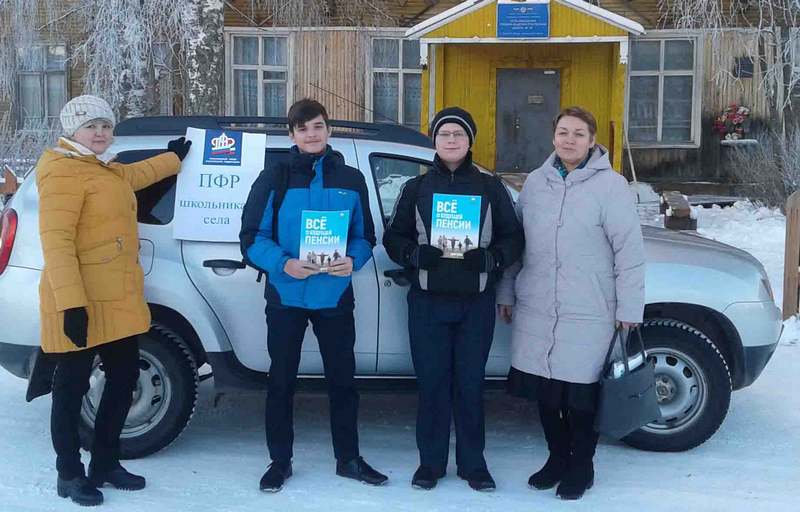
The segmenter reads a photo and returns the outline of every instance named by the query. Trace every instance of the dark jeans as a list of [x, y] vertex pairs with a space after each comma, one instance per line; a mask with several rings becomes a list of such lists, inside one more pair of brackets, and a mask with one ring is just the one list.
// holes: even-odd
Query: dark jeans
[[344, 463], [359, 456], [357, 426], [359, 396], [355, 388], [355, 358], [354, 354], [355, 330], [353, 312], [339, 309], [315, 310], [291, 307], [277, 307], [267, 306], [266, 311], [268, 330], [268, 350], [271, 360], [269, 373], [265, 415], [266, 437], [270, 456], [273, 461], [289, 461], [293, 455], [293, 401], [303, 339], [309, 319], [319, 343], [329, 395], [331, 431], [335, 458]]
[[467, 472], [487, 468], [484, 457], [485, 437], [483, 395], [485, 368], [492, 342], [495, 323], [495, 295], [493, 291], [457, 298], [437, 296], [428, 292], [413, 289], [408, 293], [410, 346], [419, 390], [416, 436], [421, 465], [428, 466], [437, 472], [444, 472], [447, 468], [451, 417], [455, 419], [456, 442], [456, 463], [459, 469]]
[[119, 437], [132, 401], [132, 397], [139, 375], [139, 365], [138, 338], [129, 337], [89, 349], [54, 355], [57, 360], [52, 389], [51, 434], [53, 445], [57, 455], [56, 466], [60, 477], [68, 479], [85, 474], [80, 455], [80, 441], [78, 429], [82, 399], [89, 388], [89, 380], [95, 356], [99, 355], [105, 372], [105, 387], [97, 410], [91, 454], [91, 466], [100, 471], [112, 468], [119, 462]]

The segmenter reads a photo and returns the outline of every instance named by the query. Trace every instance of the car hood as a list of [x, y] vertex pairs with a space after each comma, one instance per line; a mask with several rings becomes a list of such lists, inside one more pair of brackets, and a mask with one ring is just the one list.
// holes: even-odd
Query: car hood
[[[667, 244], [672, 248], [676, 249], [680, 246], [691, 252], [705, 252], [710, 251], [720, 256], [743, 260], [755, 265], [760, 269], [764, 268], [759, 261], [749, 253], [741, 249], [691, 233], [677, 231], [651, 226], [646, 226], [642, 225], [642, 232], [646, 243]], [[695, 265], [700, 262], [694, 261]]]

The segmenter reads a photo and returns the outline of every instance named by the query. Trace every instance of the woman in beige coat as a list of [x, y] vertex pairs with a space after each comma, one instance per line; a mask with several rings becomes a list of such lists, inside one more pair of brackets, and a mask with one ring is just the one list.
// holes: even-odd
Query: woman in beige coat
[[[119, 463], [119, 439], [138, 377], [138, 344], [136, 336], [149, 330], [150, 314], [143, 295], [143, 273], [138, 261], [137, 202], [133, 192], [177, 173], [190, 145], [183, 138], [170, 142], [166, 153], [132, 165], [113, 163], [113, 156], [106, 153], [111, 144], [115, 117], [109, 105], [102, 99], [92, 96], [79, 96], [67, 103], [61, 111], [60, 120], [65, 134], [55, 148], [45, 151], [37, 165], [36, 177], [39, 194], [39, 225], [44, 265], [40, 286], [41, 348], [57, 361], [52, 390], [51, 436], [57, 456], [57, 494], [83, 505], [100, 505], [104, 497], [96, 488], [108, 483], [118, 488], [134, 490], [145, 487], [145, 478], [127, 472]], [[89, 377], [96, 354], [100, 356], [105, 372], [106, 382], [96, 419], [91, 461], [87, 479], [81, 462], [78, 426], [82, 399], [89, 387]]]
[[530, 477], [529, 486], [538, 489], [549, 489], [558, 484], [557, 494], [564, 499], [578, 499], [594, 482], [593, 460], [597, 439], [593, 426], [597, 403], [598, 383], [608, 346], [617, 325], [628, 328], [642, 321], [644, 302], [644, 254], [643, 241], [636, 208], [626, 180], [611, 168], [607, 151], [595, 143], [596, 123], [592, 114], [577, 106], [562, 111], [554, 123], [554, 152], [541, 167], [530, 173], [519, 196], [517, 210], [523, 224], [526, 242], [522, 264], [508, 270], [498, 288], [499, 315], [512, 324], [512, 368], [508, 378], [511, 391], [537, 401], [543, 428], [550, 453], [546, 465]]

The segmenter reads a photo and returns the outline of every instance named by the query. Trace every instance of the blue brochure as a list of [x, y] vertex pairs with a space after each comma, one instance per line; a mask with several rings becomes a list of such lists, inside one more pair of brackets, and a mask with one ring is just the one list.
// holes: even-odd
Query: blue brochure
[[299, 252], [299, 260], [319, 265], [322, 272], [326, 272], [331, 262], [346, 255], [347, 240], [349, 229], [349, 210], [335, 211], [319, 211], [303, 210], [301, 217], [301, 240]]
[[478, 247], [480, 226], [481, 196], [448, 194], [437, 194], [433, 196], [431, 228], [431, 244], [443, 251], [443, 257], [461, 259], [464, 253]]

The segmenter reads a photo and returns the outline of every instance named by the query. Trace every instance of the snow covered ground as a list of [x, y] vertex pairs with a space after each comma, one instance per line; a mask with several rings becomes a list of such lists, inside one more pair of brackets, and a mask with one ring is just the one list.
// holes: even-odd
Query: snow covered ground
[[[215, 407], [211, 382], [204, 382], [196, 415], [185, 433], [171, 447], [146, 459], [126, 462], [127, 467], [148, 477], [148, 488], [133, 494], [105, 488], [104, 510], [130, 512], [143, 510], [232, 512], [281, 510], [370, 511], [586, 510], [597, 511], [798, 511], [797, 492], [800, 476], [800, 325], [789, 320], [778, 350], [760, 378], [750, 387], [733, 394], [729, 415], [716, 436], [690, 452], [670, 454], [642, 452], [603, 438], [596, 458], [597, 482], [580, 503], [563, 503], [550, 491], [531, 491], [526, 484], [529, 474], [545, 462], [547, 453], [536, 415], [530, 405], [495, 391], [487, 393], [487, 460], [499, 486], [495, 493], [477, 494], [456, 478], [451, 456], [450, 474], [431, 492], [413, 490], [408, 483], [417, 463], [414, 435], [415, 396], [408, 394], [371, 393], [362, 395], [360, 438], [363, 456], [377, 468], [389, 474], [390, 484], [377, 489], [334, 476], [326, 397], [319, 393], [304, 393], [297, 398], [295, 473], [281, 493], [268, 495], [258, 492], [258, 481], [267, 463], [263, 429], [263, 397], [254, 394], [224, 395]], [[49, 439], [49, 398], [24, 403], [24, 382], [0, 370], [0, 512], [77, 510], [76, 506], [55, 496], [54, 458]], [[699, 233], [744, 248], [765, 263], [779, 304], [781, 295], [784, 219], [778, 212], [740, 203], [731, 208], [699, 211]], [[661, 226], [654, 214], [644, 212], [645, 221]]]

